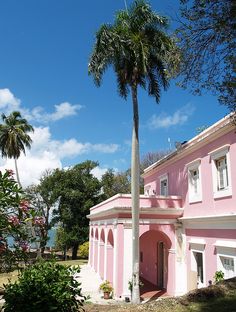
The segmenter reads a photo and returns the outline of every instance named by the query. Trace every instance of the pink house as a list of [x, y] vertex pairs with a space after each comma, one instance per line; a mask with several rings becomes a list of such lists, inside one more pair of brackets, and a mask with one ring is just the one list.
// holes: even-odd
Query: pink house
[[[160, 288], [165, 289], [169, 295], [180, 295], [194, 288], [206, 286], [213, 280], [214, 275], [217, 270], [223, 270], [226, 279], [236, 275], [236, 128], [232, 124], [229, 115], [216, 123], [186, 143], [179, 145], [178, 149], [152, 165], [145, 170], [143, 175], [145, 194], [140, 196], [140, 276]], [[131, 259], [132, 255], [131, 200], [130, 194], [118, 194], [90, 209], [90, 242], [89, 265], [105, 280], [109, 280], [113, 285], [116, 297], [129, 297], [128, 283], [132, 275]]]

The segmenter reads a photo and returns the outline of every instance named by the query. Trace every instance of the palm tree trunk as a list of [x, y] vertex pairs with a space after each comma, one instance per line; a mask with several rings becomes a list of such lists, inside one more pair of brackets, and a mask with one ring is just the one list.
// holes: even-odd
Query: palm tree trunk
[[16, 178], [18, 183], [21, 188], [22, 186], [20, 182], [18, 168], [17, 164], [17, 160], [18, 159], [14, 158], [15, 166], [16, 174]]
[[132, 255], [132, 303], [136, 304], [140, 303], [139, 277], [139, 206], [140, 206], [139, 202], [140, 188], [139, 190], [140, 176], [140, 171], [139, 166], [140, 168], [139, 151], [139, 137], [138, 133], [139, 127], [139, 117], [138, 108], [137, 91], [137, 87], [135, 84], [132, 88], [133, 113], [133, 121], [132, 144], [131, 172], [131, 187], [132, 209]]

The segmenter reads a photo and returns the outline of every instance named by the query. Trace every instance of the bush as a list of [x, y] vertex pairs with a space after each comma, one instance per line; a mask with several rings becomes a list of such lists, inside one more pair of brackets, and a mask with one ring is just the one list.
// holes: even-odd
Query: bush
[[83, 243], [83, 244], [79, 246], [79, 258], [86, 259], [88, 259], [89, 253], [89, 242], [87, 242]]
[[52, 311], [63, 312], [68, 312], [83, 311], [82, 307], [84, 298], [81, 293], [80, 283], [74, 279], [74, 275], [80, 271], [78, 266], [71, 268], [52, 262], [40, 262], [24, 270], [19, 278], [18, 282], [12, 283], [4, 286], [5, 288], [4, 300], [5, 298], [4, 311], [7, 312], [48, 312]]
[[221, 271], [216, 271], [214, 277], [215, 283], [217, 283], [223, 280], [224, 280], [224, 272], [220, 270]]

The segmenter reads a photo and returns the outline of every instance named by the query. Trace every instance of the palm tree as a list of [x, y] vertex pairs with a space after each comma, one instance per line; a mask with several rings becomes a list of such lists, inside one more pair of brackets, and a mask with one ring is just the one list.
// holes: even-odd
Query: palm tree
[[27, 122], [27, 120], [22, 118], [20, 112], [14, 111], [8, 116], [2, 113], [2, 118], [3, 124], [0, 124], [0, 149], [3, 157], [14, 158], [15, 164], [16, 175], [18, 183], [21, 187], [17, 165], [17, 160], [20, 156], [21, 152], [25, 153], [25, 146], [30, 149], [32, 140], [28, 133], [34, 131], [33, 127]]
[[164, 31], [168, 25], [167, 19], [153, 12], [149, 4], [142, 0], [136, 0], [129, 9], [117, 13], [115, 21], [113, 25], [107, 24], [103, 24], [97, 32], [95, 45], [90, 59], [89, 68], [89, 74], [92, 74], [96, 85], [100, 86], [103, 74], [109, 66], [112, 66], [116, 75], [119, 94], [126, 99], [129, 91], [131, 91], [133, 107], [132, 155], [131, 162], [131, 186], [132, 208], [132, 234], [133, 239], [132, 262], [132, 278], [133, 290], [132, 297], [134, 303], [140, 303], [139, 284], [139, 182], [140, 178], [139, 141], [139, 120], [137, 91], [139, 86], [147, 90], [149, 95], [154, 97], [157, 103], [159, 103], [161, 88], [167, 89], [171, 71], [177, 68], [178, 58], [173, 58], [174, 54], [178, 56], [176, 46], [174, 42]]

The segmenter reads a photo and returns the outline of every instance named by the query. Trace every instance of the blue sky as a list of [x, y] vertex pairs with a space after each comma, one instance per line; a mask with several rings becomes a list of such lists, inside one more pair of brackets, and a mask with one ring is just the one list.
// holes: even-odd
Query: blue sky
[[[19, 169], [24, 185], [36, 182], [43, 171], [48, 168], [65, 167], [90, 159], [100, 162], [95, 174], [100, 175], [108, 168], [119, 170], [125, 170], [130, 167], [130, 147], [132, 123], [132, 108], [130, 96], [126, 101], [119, 97], [114, 76], [112, 70], [108, 70], [104, 77], [102, 85], [99, 89], [94, 84], [92, 78], [88, 76], [88, 63], [94, 42], [96, 31], [102, 23], [112, 23], [116, 11], [124, 8], [124, 0], [119, 0], [9, 0], [0, 2], [0, 36], [1, 40], [0, 59], [0, 111], [7, 113], [19, 109], [35, 128], [32, 149], [19, 159]], [[159, 105], [143, 91], [139, 90], [140, 126], [140, 145], [141, 155], [151, 151], [165, 150], [169, 148], [168, 137], [173, 147], [175, 141], [188, 140], [196, 134], [196, 128], [203, 125], [210, 125], [227, 114], [227, 108], [219, 105], [215, 96], [205, 95], [200, 97], [194, 96], [187, 90], [179, 89], [173, 81], [168, 91], [162, 93], [161, 101]], [[175, 0], [156, 1], [152, 0], [152, 8], [162, 14], [174, 17], [178, 12], [179, 3]], [[0, 160], [0, 168], [13, 167], [12, 161]], [[177, 25], [173, 23], [171, 29]], [[132, 0], [127, 0], [128, 5]]]

